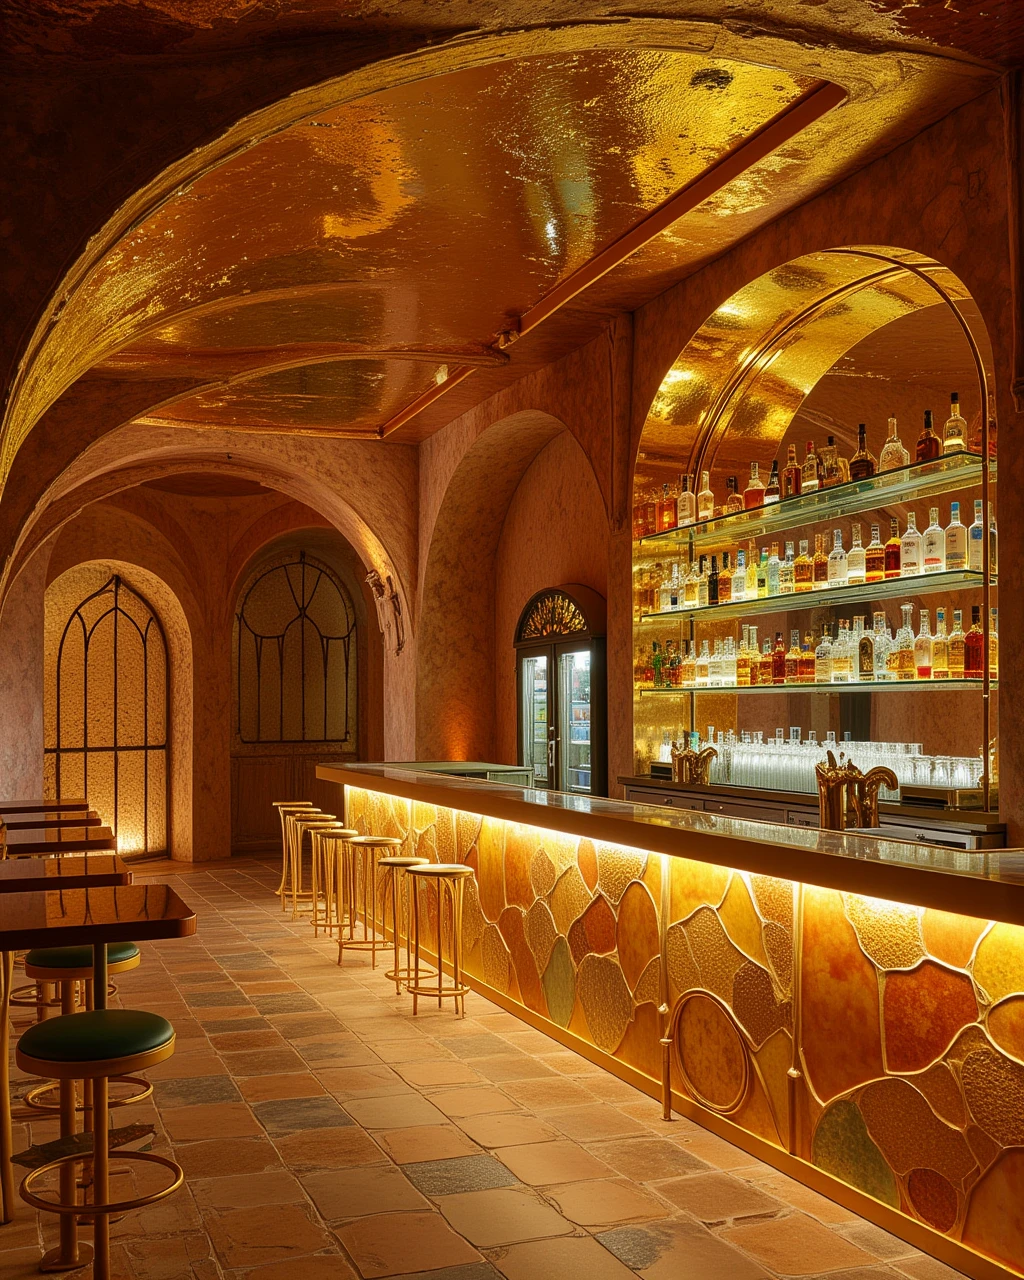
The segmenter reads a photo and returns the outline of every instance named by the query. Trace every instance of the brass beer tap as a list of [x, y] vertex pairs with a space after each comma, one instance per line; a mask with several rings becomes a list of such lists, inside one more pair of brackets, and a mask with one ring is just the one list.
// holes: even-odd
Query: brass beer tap
[[848, 758], [841, 755], [838, 764], [832, 751], [827, 751], [827, 763], [815, 765], [819, 796], [819, 824], [821, 829], [843, 830], [849, 827], [870, 828], [879, 827], [878, 798], [880, 789], [884, 786], [892, 790], [898, 789], [898, 781], [893, 771], [883, 766], [874, 767], [866, 775]]
[[677, 783], [707, 786], [709, 781], [709, 770], [712, 761], [717, 758], [717, 749], [711, 745], [697, 752], [688, 746], [682, 746], [677, 742], [672, 742], [671, 754], [673, 781]]

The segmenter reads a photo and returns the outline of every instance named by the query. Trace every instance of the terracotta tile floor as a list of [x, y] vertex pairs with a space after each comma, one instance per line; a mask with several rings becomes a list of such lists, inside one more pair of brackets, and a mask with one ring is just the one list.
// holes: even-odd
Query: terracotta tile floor
[[[466, 1021], [427, 1006], [417, 1019], [377, 968], [351, 954], [339, 970], [334, 945], [279, 911], [274, 863], [240, 859], [199, 869], [151, 863], [137, 880], [175, 878], [200, 917], [194, 939], [145, 945], [142, 967], [120, 979], [122, 1003], [161, 1012], [177, 1027], [177, 1052], [152, 1072], [155, 1099], [115, 1114], [118, 1123], [141, 1118], [156, 1124], [155, 1149], [173, 1153], [188, 1177], [183, 1191], [114, 1225], [114, 1271], [119, 1280], [333, 1280], [347, 1277], [440, 1280], [611, 1280], [756, 1280], [792, 1276], [852, 1280], [947, 1280], [956, 1273], [683, 1118], [664, 1125], [657, 1104], [477, 996], [470, 996]], [[40, 1247], [54, 1242], [54, 1220], [21, 1208], [14, 1223], [0, 1229], [0, 1277], [35, 1277]], [[18, 1124], [15, 1149], [53, 1137], [53, 1120]], [[124, 1196], [139, 1175], [131, 1172], [115, 1184]]]

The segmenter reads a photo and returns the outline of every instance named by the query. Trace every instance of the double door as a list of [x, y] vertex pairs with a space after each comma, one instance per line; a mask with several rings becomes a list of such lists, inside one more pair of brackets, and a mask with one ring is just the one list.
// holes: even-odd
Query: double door
[[602, 794], [603, 790], [603, 725], [595, 692], [602, 692], [603, 673], [595, 659], [592, 641], [584, 644], [569, 642], [518, 650], [519, 746], [521, 764], [533, 768], [536, 786], [571, 793]]

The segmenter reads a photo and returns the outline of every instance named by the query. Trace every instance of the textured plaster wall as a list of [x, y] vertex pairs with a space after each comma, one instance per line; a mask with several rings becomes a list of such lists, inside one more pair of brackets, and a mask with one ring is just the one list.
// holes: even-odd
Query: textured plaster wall
[[43, 547], [33, 558], [13, 585], [0, 613], [0, 791], [5, 799], [28, 799], [42, 795], [43, 767], [43, 669], [44, 593], [49, 547]]

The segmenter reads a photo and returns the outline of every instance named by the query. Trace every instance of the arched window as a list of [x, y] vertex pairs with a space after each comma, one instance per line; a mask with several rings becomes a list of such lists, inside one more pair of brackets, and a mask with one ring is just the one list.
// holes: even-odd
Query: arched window
[[52, 631], [54, 643], [48, 645], [48, 690], [45, 732], [45, 784], [49, 795], [84, 795], [115, 833], [120, 853], [165, 853], [168, 842], [168, 730], [169, 670], [166, 639], [158, 616], [145, 598], [114, 573], [102, 586], [78, 601]]
[[237, 735], [243, 744], [322, 742], [356, 744], [356, 614], [350, 595], [334, 571], [301, 551], [261, 567], [242, 593], [236, 621]]

